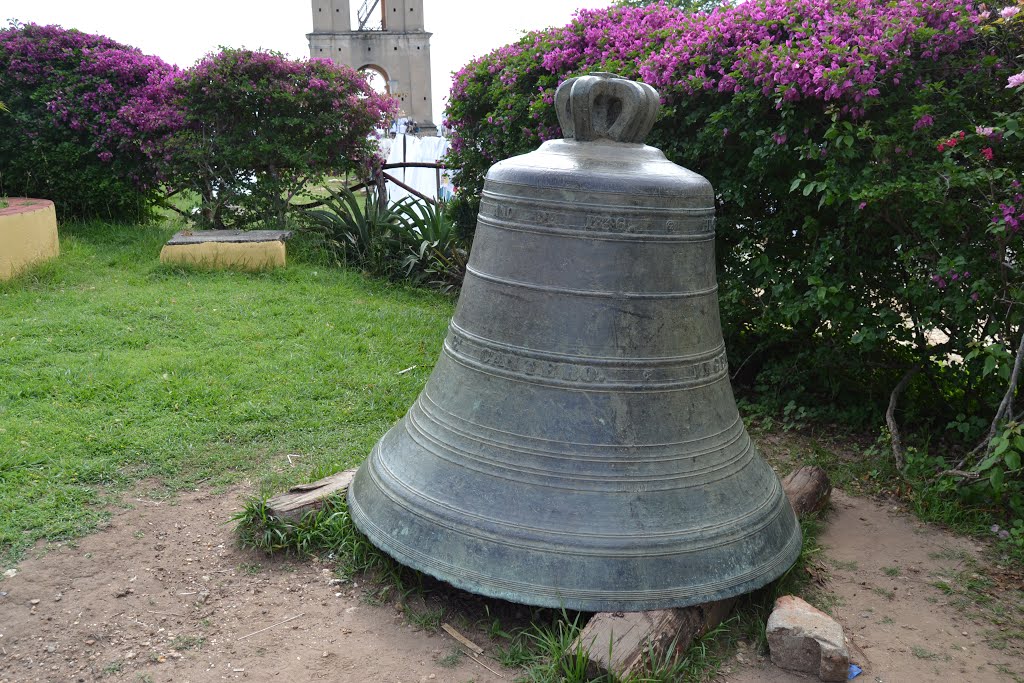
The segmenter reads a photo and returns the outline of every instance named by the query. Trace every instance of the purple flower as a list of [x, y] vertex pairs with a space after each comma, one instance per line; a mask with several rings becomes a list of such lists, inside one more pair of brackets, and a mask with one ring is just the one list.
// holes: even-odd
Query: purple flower
[[1020, 9], [1019, 7], [1011, 5], [1004, 8], [1000, 10], [999, 14], [1002, 19], [1007, 20], [1013, 17], [1019, 13]]
[[1012, 75], [1008, 78], [1006, 88], [1015, 88], [1019, 86], [1024, 85], [1024, 72], [1020, 72], [1020, 73]]
[[932, 116], [928, 114], [921, 116], [913, 126], [914, 132], [923, 128], [930, 127], [934, 124], [934, 120]]

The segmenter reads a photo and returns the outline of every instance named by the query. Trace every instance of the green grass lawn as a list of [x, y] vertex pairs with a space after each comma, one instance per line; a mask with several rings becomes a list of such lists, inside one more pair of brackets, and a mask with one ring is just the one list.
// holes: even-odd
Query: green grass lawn
[[[0, 564], [10, 564], [36, 541], [72, 538], [97, 526], [120, 491], [147, 477], [147, 486], [167, 491], [200, 485], [221, 485], [248, 476], [272, 486], [319, 476], [361, 462], [375, 441], [414, 402], [436, 359], [454, 303], [450, 297], [366, 279], [357, 273], [318, 264], [315, 253], [293, 240], [288, 268], [261, 274], [189, 271], [162, 266], [157, 260], [161, 245], [180, 226], [170, 223], [139, 227], [97, 223], [61, 227], [61, 258], [0, 286]], [[286, 453], [302, 454], [294, 469], [279, 473]]]

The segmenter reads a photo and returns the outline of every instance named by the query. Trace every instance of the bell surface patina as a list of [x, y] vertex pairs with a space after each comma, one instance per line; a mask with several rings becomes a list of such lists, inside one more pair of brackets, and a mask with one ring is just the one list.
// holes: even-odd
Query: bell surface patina
[[700, 604], [749, 592], [779, 577], [798, 557], [801, 541], [799, 526], [776, 475], [757, 452], [740, 419], [730, 385], [719, 315], [714, 258], [714, 193], [707, 179], [668, 161], [660, 151], [642, 142], [655, 120], [660, 100], [654, 88], [605, 73], [568, 80], [557, 90], [555, 103], [565, 139], [545, 142], [537, 151], [495, 164], [486, 176], [475, 239], [462, 292], [436, 367], [413, 407], [378, 443], [357, 474], [348, 494], [351, 516], [370, 541], [402, 563], [469, 591], [526, 604], [590, 611], [634, 611]]

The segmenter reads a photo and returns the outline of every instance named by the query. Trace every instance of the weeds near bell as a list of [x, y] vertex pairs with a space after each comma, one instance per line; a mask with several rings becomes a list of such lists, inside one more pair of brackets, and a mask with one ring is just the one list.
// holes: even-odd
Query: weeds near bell
[[266, 499], [254, 497], [247, 500], [242, 510], [232, 516], [241, 546], [270, 554], [278, 552], [290, 553], [305, 557], [316, 555], [338, 559], [337, 573], [347, 578], [365, 572], [372, 572], [403, 589], [409, 579], [403, 575], [404, 569], [370, 543], [352, 522], [344, 495], [339, 494], [325, 498], [320, 509], [309, 511], [297, 521], [279, 518], [270, 514]]

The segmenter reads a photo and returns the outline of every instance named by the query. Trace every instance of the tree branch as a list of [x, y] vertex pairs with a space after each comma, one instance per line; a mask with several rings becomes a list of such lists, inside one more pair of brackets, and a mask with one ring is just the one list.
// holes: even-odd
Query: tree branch
[[951, 470], [946, 470], [940, 473], [940, 476], [950, 476], [960, 478], [966, 480], [974, 480], [978, 479], [982, 476], [979, 472], [969, 471], [965, 471], [958, 469], [949, 469]]
[[184, 218], [191, 220], [193, 217], [190, 213], [178, 208], [166, 200], [172, 195], [168, 195], [168, 196], [158, 201], [157, 205], [163, 208], [171, 210], [177, 213]]
[[304, 203], [297, 203], [293, 202], [289, 204], [289, 208], [301, 210], [314, 208], [322, 206], [326, 203], [326, 200], [321, 200], [317, 201], [313, 201]]
[[1009, 416], [1013, 416], [1014, 410], [1014, 396], [1017, 392], [1017, 384], [1020, 380], [1021, 365], [1024, 360], [1024, 329], [1022, 329], [1020, 342], [1017, 346], [1017, 356], [1014, 360], [1014, 368], [1010, 375], [1010, 381], [1007, 386], [1007, 391], [999, 402], [999, 407], [988, 428], [988, 432], [982, 440], [971, 453], [967, 454], [953, 469], [961, 469], [970, 457], [978, 453], [987, 451], [999, 427], [999, 423], [1003, 421]]
[[890, 433], [893, 456], [898, 469], [902, 470], [904, 466], [903, 450], [900, 430], [895, 418], [895, 413], [899, 397], [906, 388], [913, 377], [921, 370], [921, 365], [915, 365], [906, 372], [891, 392], [889, 404], [885, 415], [886, 423]]
[[739, 373], [752, 358], [760, 352], [762, 351], [761, 345], [757, 345], [753, 351], [743, 360], [732, 374], [730, 378], [734, 382], [739, 374]]

